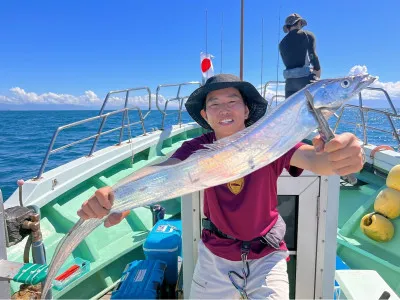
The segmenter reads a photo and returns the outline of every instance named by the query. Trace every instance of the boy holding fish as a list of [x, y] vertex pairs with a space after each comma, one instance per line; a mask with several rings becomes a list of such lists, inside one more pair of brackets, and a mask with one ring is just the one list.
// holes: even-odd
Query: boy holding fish
[[[317, 136], [313, 141], [313, 146], [300, 143], [271, 163], [235, 181], [205, 189], [204, 194], [204, 213], [206, 217], [203, 221], [202, 239], [199, 243], [197, 264], [193, 276], [190, 298], [238, 298], [289, 299], [289, 286], [286, 265], [288, 253], [284, 239], [285, 225], [277, 210], [277, 180], [284, 168], [293, 176], [299, 176], [305, 169], [321, 175], [347, 175], [361, 170], [363, 166], [363, 152], [356, 136], [350, 133], [342, 133], [326, 144]], [[234, 134], [253, 124], [263, 117], [267, 108], [267, 103], [254, 86], [233, 75], [220, 74], [209, 78], [205, 84], [192, 93], [185, 104], [188, 112], [197, 123], [210, 132], [186, 142], [168, 159], [157, 166], [173, 165], [187, 159], [196, 151], [205, 148], [203, 144], [210, 144]], [[109, 187], [98, 189], [93, 196], [83, 204], [78, 214], [82, 219], [101, 218], [108, 215], [113, 203], [113, 190]], [[108, 227], [119, 223], [130, 211], [109, 215], [104, 224]], [[148, 167], [133, 175], [139, 178], [147, 174], [152, 167]]]

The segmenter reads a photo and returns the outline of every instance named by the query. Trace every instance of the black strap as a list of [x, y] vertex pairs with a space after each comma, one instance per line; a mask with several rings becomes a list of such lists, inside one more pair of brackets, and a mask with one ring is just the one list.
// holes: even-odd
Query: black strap
[[209, 219], [203, 218], [202, 221], [202, 226], [203, 228], [212, 232], [216, 234], [217, 236], [228, 239], [236, 240], [240, 241], [239, 240], [235, 238], [224, 233], [217, 228]]
[[224, 233], [220, 230], [208, 219], [202, 218], [202, 224], [203, 228], [212, 232], [220, 237], [242, 242], [242, 250], [248, 250], [249, 252], [251, 242], [258, 241], [262, 243], [270, 246], [276, 249], [280, 249], [280, 243], [283, 241], [286, 230], [286, 225], [284, 221], [280, 215], [279, 215], [276, 223], [266, 235], [256, 238], [250, 241], [243, 241], [236, 238], [228, 235]]

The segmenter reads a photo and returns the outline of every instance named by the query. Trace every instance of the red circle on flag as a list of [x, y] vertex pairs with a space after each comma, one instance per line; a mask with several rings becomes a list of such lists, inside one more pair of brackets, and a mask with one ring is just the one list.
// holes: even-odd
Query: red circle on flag
[[203, 73], [208, 71], [211, 67], [211, 60], [208, 58], [204, 58], [201, 63], [201, 69]]

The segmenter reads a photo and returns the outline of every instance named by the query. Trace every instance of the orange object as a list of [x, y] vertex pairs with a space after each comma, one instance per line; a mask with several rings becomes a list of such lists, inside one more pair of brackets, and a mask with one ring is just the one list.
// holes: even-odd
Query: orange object
[[394, 150], [392, 147], [385, 145], [380, 145], [382, 146], [378, 146], [373, 149], [370, 154], [370, 158], [373, 159], [376, 152], [386, 150], [391, 150], [395, 151]]

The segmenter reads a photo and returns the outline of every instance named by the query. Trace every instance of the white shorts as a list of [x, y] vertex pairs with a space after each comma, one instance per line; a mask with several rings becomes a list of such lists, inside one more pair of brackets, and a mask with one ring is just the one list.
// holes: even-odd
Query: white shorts
[[[190, 299], [240, 299], [240, 292], [233, 285], [228, 276], [228, 271], [235, 271], [239, 274], [242, 274], [242, 261], [230, 261], [215, 255], [200, 241], [198, 247], [198, 260], [194, 272], [191, 286]], [[250, 299], [289, 299], [289, 286], [286, 259], [289, 253], [281, 251], [277, 251], [259, 259], [249, 260], [250, 275], [247, 280], [246, 292]], [[235, 276], [236, 283], [242, 286], [244, 282]]]

